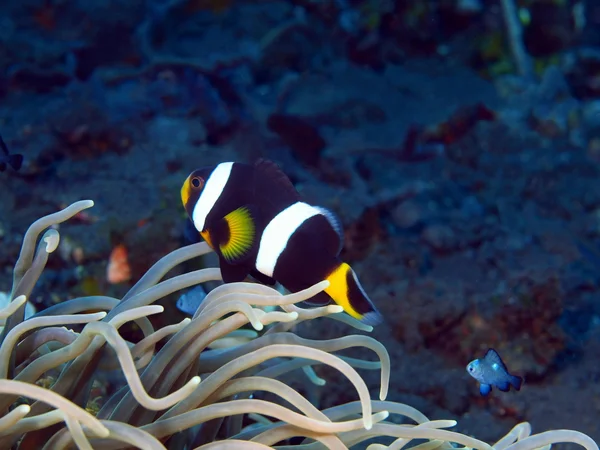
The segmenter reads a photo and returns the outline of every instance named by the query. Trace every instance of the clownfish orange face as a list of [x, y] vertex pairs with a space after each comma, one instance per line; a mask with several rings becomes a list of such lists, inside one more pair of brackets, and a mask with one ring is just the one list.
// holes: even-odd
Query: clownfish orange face
[[195, 205], [199, 198], [205, 186], [208, 176], [212, 170], [212, 168], [205, 168], [196, 170], [189, 175], [183, 184], [181, 190], [181, 196], [182, 202], [187, 212], [191, 216]]

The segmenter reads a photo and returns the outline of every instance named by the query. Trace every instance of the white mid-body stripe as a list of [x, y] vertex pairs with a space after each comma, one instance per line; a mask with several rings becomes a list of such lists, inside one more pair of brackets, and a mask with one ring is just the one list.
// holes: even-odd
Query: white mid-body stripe
[[226, 162], [218, 165], [213, 171], [209, 177], [195, 206], [193, 211], [192, 218], [195, 228], [199, 231], [204, 231], [205, 223], [207, 217], [210, 212], [219, 198], [229, 179], [234, 162]]
[[256, 269], [266, 276], [273, 277], [274, 270], [279, 257], [285, 249], [290, 238], [297, 229], [308, 219], [316, 215], [321, 214], [320, 210], [303, 202], [296, 202], [276, 215], [265, 228], [261, 238], [256, 263]]

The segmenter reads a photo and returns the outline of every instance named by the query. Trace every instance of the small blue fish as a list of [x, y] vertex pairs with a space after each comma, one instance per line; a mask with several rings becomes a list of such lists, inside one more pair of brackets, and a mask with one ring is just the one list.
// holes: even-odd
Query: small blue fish
[[481, 395], [485, 396], [489, 394], [494, 386], [504, 392], [509, 391], [511, 385], [518, 391], [520, 388], [523, 380], [522, 377], [511, 375], [497, 352], [490, 348], [482, 359], [477, 359], [469, 363], [466, 368], [468, 373], [480, 383], [480, 391]]
[[197, 285], [179, 297], [176, 303], [176, 307], [182, 312], [188, 315], [193, 316], [198, 308], [205, 298], [207, 294], [205, 288], [201, 285]]
[[7, 164], [11, 166], [16, 172], [21, 168], [23, 161], [23, 156], [20, 154], [11, 154], [8, 148], [0, 135], [0, 147], [2, 151], [0, 154], [0, 172], [4, 172], [7, 168]]

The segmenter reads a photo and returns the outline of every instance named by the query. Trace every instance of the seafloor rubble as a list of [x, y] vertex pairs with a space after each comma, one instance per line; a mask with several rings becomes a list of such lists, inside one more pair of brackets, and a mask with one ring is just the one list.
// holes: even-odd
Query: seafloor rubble
[[[529, 420], [536, 430], [573, 427], [600, 441], [600, 372], [596, 363], [600, 343], [598, 274], [600, 269], [599, 222], [600, 103], [597, 81], [600, 70], [598, 51], [571, 40], [555, 49], [554, 60], [539, 54], [536, 81], [525, 81], [504, 70], [509, 57], [492, 45], [498, 39], [495, 15], [485, 12], [486, 29], [447, 31], [442, 37], [420, 26], [433, 11], [384, 11], [376, 22], [382, 38], [377, 46], [369, 47], [367, 20], [355, 34], [338, 25], [346, 12], [314, 6], [309, 2], [128, 2], [126, 7], [105, 2], [27, 2], [1, 5], [0, 58], [0, 131], [11, 149], [26, 156], [22, 170], [0, 172], [0, 289], [7, 292], [24, 230], [33, 219], [84, 197], [95, 198], [96, 208], [59, 227], [63, 240], [58, 257], [50, 262], [30, 300], [39, 310], [66, 298], [99, 293], [124, 294], [130, 283], [110, 284], [105, 271], [114, 247], [125, 247], [131, 280], [138, 279], [154, 260], [186, 243], [179, 187], [192, 168], [227, 160], [249, 161], [265, 156], [279, 162], [306, 200], [332, 209], [343, 221], [346, 239], [343, 257], [353, 263], [369, 293], [389, 320], [372, 334], [392, 353], [393, 367], [390, 398], [412, 404], [431, 418], [457, 418], [461, 431], [491, 442], [519, 421]], [[491, 346], [499, 350], [512, 371], [525, 376], [523, 390], [481, 398], [463, 367]], [[341, 403], [346, 394], [332, 382], [319, 394], [324, 405]], [[462, 39], [480, 32], [490, 47], [471, 49]], [[337, 330], [306, 326], [308, 335], [326, 337]], [[465, 48], [494, 58], [473, 64]], [[163, 302], [169, 314], [184, 319], [171, 298]], [[405, 21], [402, 34], [391, 19]], [[378, 13], [366, 8], [362, 17]]]

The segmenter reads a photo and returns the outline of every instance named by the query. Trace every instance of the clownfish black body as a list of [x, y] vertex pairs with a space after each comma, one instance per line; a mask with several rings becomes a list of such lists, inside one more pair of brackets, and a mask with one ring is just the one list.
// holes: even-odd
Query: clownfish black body
[[330, 282], [329, 287], [306, 302], [321, 306], [334, 302], [343, 307], [349, 315], [369, 325], [376, 325], [382, 321], [382, 317], [366, 294], [350, 266], [339, 259], [343, 241], [342, 228], [336, 217], [328, 210], [302, 202], [298, 193], [289, 179], [274, 162], [260, 159], [255, 165], [227, 162], [214, 167], [198, 169], [187, 178], [181, 190], [182, 202], [195, 228], [217, 254], [223, 279], [225, 283], [243, 281], [249, 274], [261, 283], [273, 285], [278, 282], [291, 292], [298, 292], [326, 279]]

